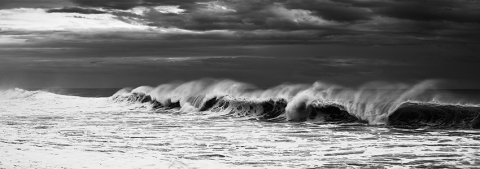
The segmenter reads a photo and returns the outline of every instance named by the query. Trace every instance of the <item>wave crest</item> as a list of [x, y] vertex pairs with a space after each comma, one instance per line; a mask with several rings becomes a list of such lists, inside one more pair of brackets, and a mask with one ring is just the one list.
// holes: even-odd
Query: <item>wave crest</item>
[[2, 90], [0, 90], [0, 99], [26, 99], [31, 98], [37, 96], [43, 95], [44, 96], [49, 95], [53, 95], [55, 94], [44, 91], [30, 91], [22, 89], [16, 88], [12, 89]]
[[[424, 81], [412, 86], [403, 84], [371, 83], [366, 84], [357, 89], [351, 89], [325, 83], [317, 82], [312, 85], [295, 84], [290, 86], [286, 84], [264, 90], [258, 89], [252, 85], [228, 80], [199, 80], [185, 83], [164, 84], [157, 87], [142, 86], [132, 90], [124, 90], [112, 96], [116, 100], [121, 100], [152, 103], [154, 108], [173, 109], [184, 112], [199, 111], [217, 112], [234, 116], [244, 116], [256, 118], [262, 120], [302, 121], [337, 122], [365, 122], [371, 124], [412, 125], [401, 120], [412, 116], [402, 112], [417, 112], [415, 114], [426, 114], [430, 111], [437, 112], [426, 108], [415, 108], [415, 111], [405, 106], [413, 100], [424, 103], [428, 103], [434, 101], [438, 95], [437, 93], [428, 93], [426, 90], [435, 88], [436, 81]], [[469, 115], [453, 116], [461, 119], [472, 118], [479, 110], [459, 111]], [[461, 128], [471, 128], [477, 126], [474, 120], [465, 120], [469, 123]], [[445, 122], [437, 119], [436, 124]], [[446, 109], [436, 106], [437, 109]]]

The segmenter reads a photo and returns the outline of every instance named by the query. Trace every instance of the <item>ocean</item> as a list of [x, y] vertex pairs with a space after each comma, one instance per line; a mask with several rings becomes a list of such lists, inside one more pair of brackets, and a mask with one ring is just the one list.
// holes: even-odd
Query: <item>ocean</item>
[[247, 84], [228, 80], [218, 81], [200, 81], [166, 84], [155, 87], [144, 86], [133, 89], [7, 89], [0, 91], [0, 168], [212, 168], [480, 168], [480, 108], [478, 100], [479, 90], [458, 90], [432, 89], [428, 81], [416, 85], [378, 84], [369, 84], [356, 89], [348, 89], [322, 83], [307, 85], [288, 84], [266, 89], [258, 89]]

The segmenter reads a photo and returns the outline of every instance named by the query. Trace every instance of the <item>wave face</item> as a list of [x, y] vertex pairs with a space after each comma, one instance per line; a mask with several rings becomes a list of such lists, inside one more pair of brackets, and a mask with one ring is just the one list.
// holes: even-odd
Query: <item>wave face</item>
[[448, 94], [431, 92], [435, 87], [436, 81], [424, 81], [415, 85], [395, 84], [382, 83], [378, 82], [366, 84], [357, 89], [351, 89], [325, 83], [317, 82], [311, 85], [298, 84], [282, 85], [264, 90], [258, 89], [249, 84], [228, 80], [198, 80], [185, 83], [178, 83], [164, 84], [157, 87], [144, 86], [133, 89], [122, 89], [111, 97], [117, 101], [122, 101], [150, 103], [154, 109], [176, 110], [182, 112], [207, 112], [238, 117], [251, 117], [259, 120], [272, 121], [305, 121], [337, 123], [362, 122], [375, 125], [391, 125], [397, 127], [408, 127], [415, 128], [427, 126], [437, 128], [480, 128], [478, 120], [480, 109], [478, 105], [462, 106], [450, 103], [455, 100], [438, 100], [442, 98], [447, 98]]
[[470, 107], [459, 105], [453, 105], [435, 104], [431, 103], [427, 104], [423, 103], [404, 103], [388, 117], [388, 124], [396, 127], [411, 128], [425, 127], [426, 126], [437, 128], [465, 128], [480, 129], [480, 107]]

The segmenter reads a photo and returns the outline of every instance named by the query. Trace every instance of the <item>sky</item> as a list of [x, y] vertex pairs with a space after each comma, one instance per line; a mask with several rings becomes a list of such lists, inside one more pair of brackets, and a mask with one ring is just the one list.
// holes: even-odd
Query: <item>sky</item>
[[357, 87], [365, 83], [376, 81], [411, 84], [431, 79], [440, 81], [443, 88], [480, 89], [480, 0], [0, 0], [0, 86], [27, 88], [48, 88], [52, 87], [75, 88], [97, 88], [151, 86], [174, 81], [186, 81], [204, 78], [229, 79], [250, 83], [261, 88], [265, 88], [287, 83], [311, 83], [319, 81], [350, 87]]

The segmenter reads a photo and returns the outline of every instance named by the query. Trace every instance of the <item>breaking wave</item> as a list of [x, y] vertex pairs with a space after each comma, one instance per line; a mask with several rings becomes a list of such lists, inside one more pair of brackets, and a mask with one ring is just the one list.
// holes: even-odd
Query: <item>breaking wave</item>
[[40, 96], [54, 95], [54, 94], [49, 92], [43, 91], [30, 91], [22, 89], [16, 88], [12, 89], [2, 90], [0, 90], [0, 99], [27, 99]]
[[173, 110], [184, 112], [196, 112], [217, 113], [221, 115], [240, 117], [249, 117], [265, 121], [306, 121], [332, 123], [343, 123], [358, 122], [376, 125], [390, 125], [395, 127], [410, 128], [428, 127], [437, 128], [452, 128], [475, 129], [480, 128], [480, 109], [479, 105], [454, 104], [448, 94], [432, 92], [436, 85], [436, 81], [424, 81], [412, 86], [403, 84], [392, 84], [377, 82], [366, 84], [357, 89], [351, 89], [325, 83], [317, 82], [311, 85], [295, 84], [286, 84], [264, 90], [258, 89], [249, 84], [228, 80], [198, 80], [185, 83], [178, 83], [164, 84], [157, 87], [144, 86], [133, 89], [122, 89], [112, 96], [112, 100], [119, 101], [150, 103], [154, 109]]

